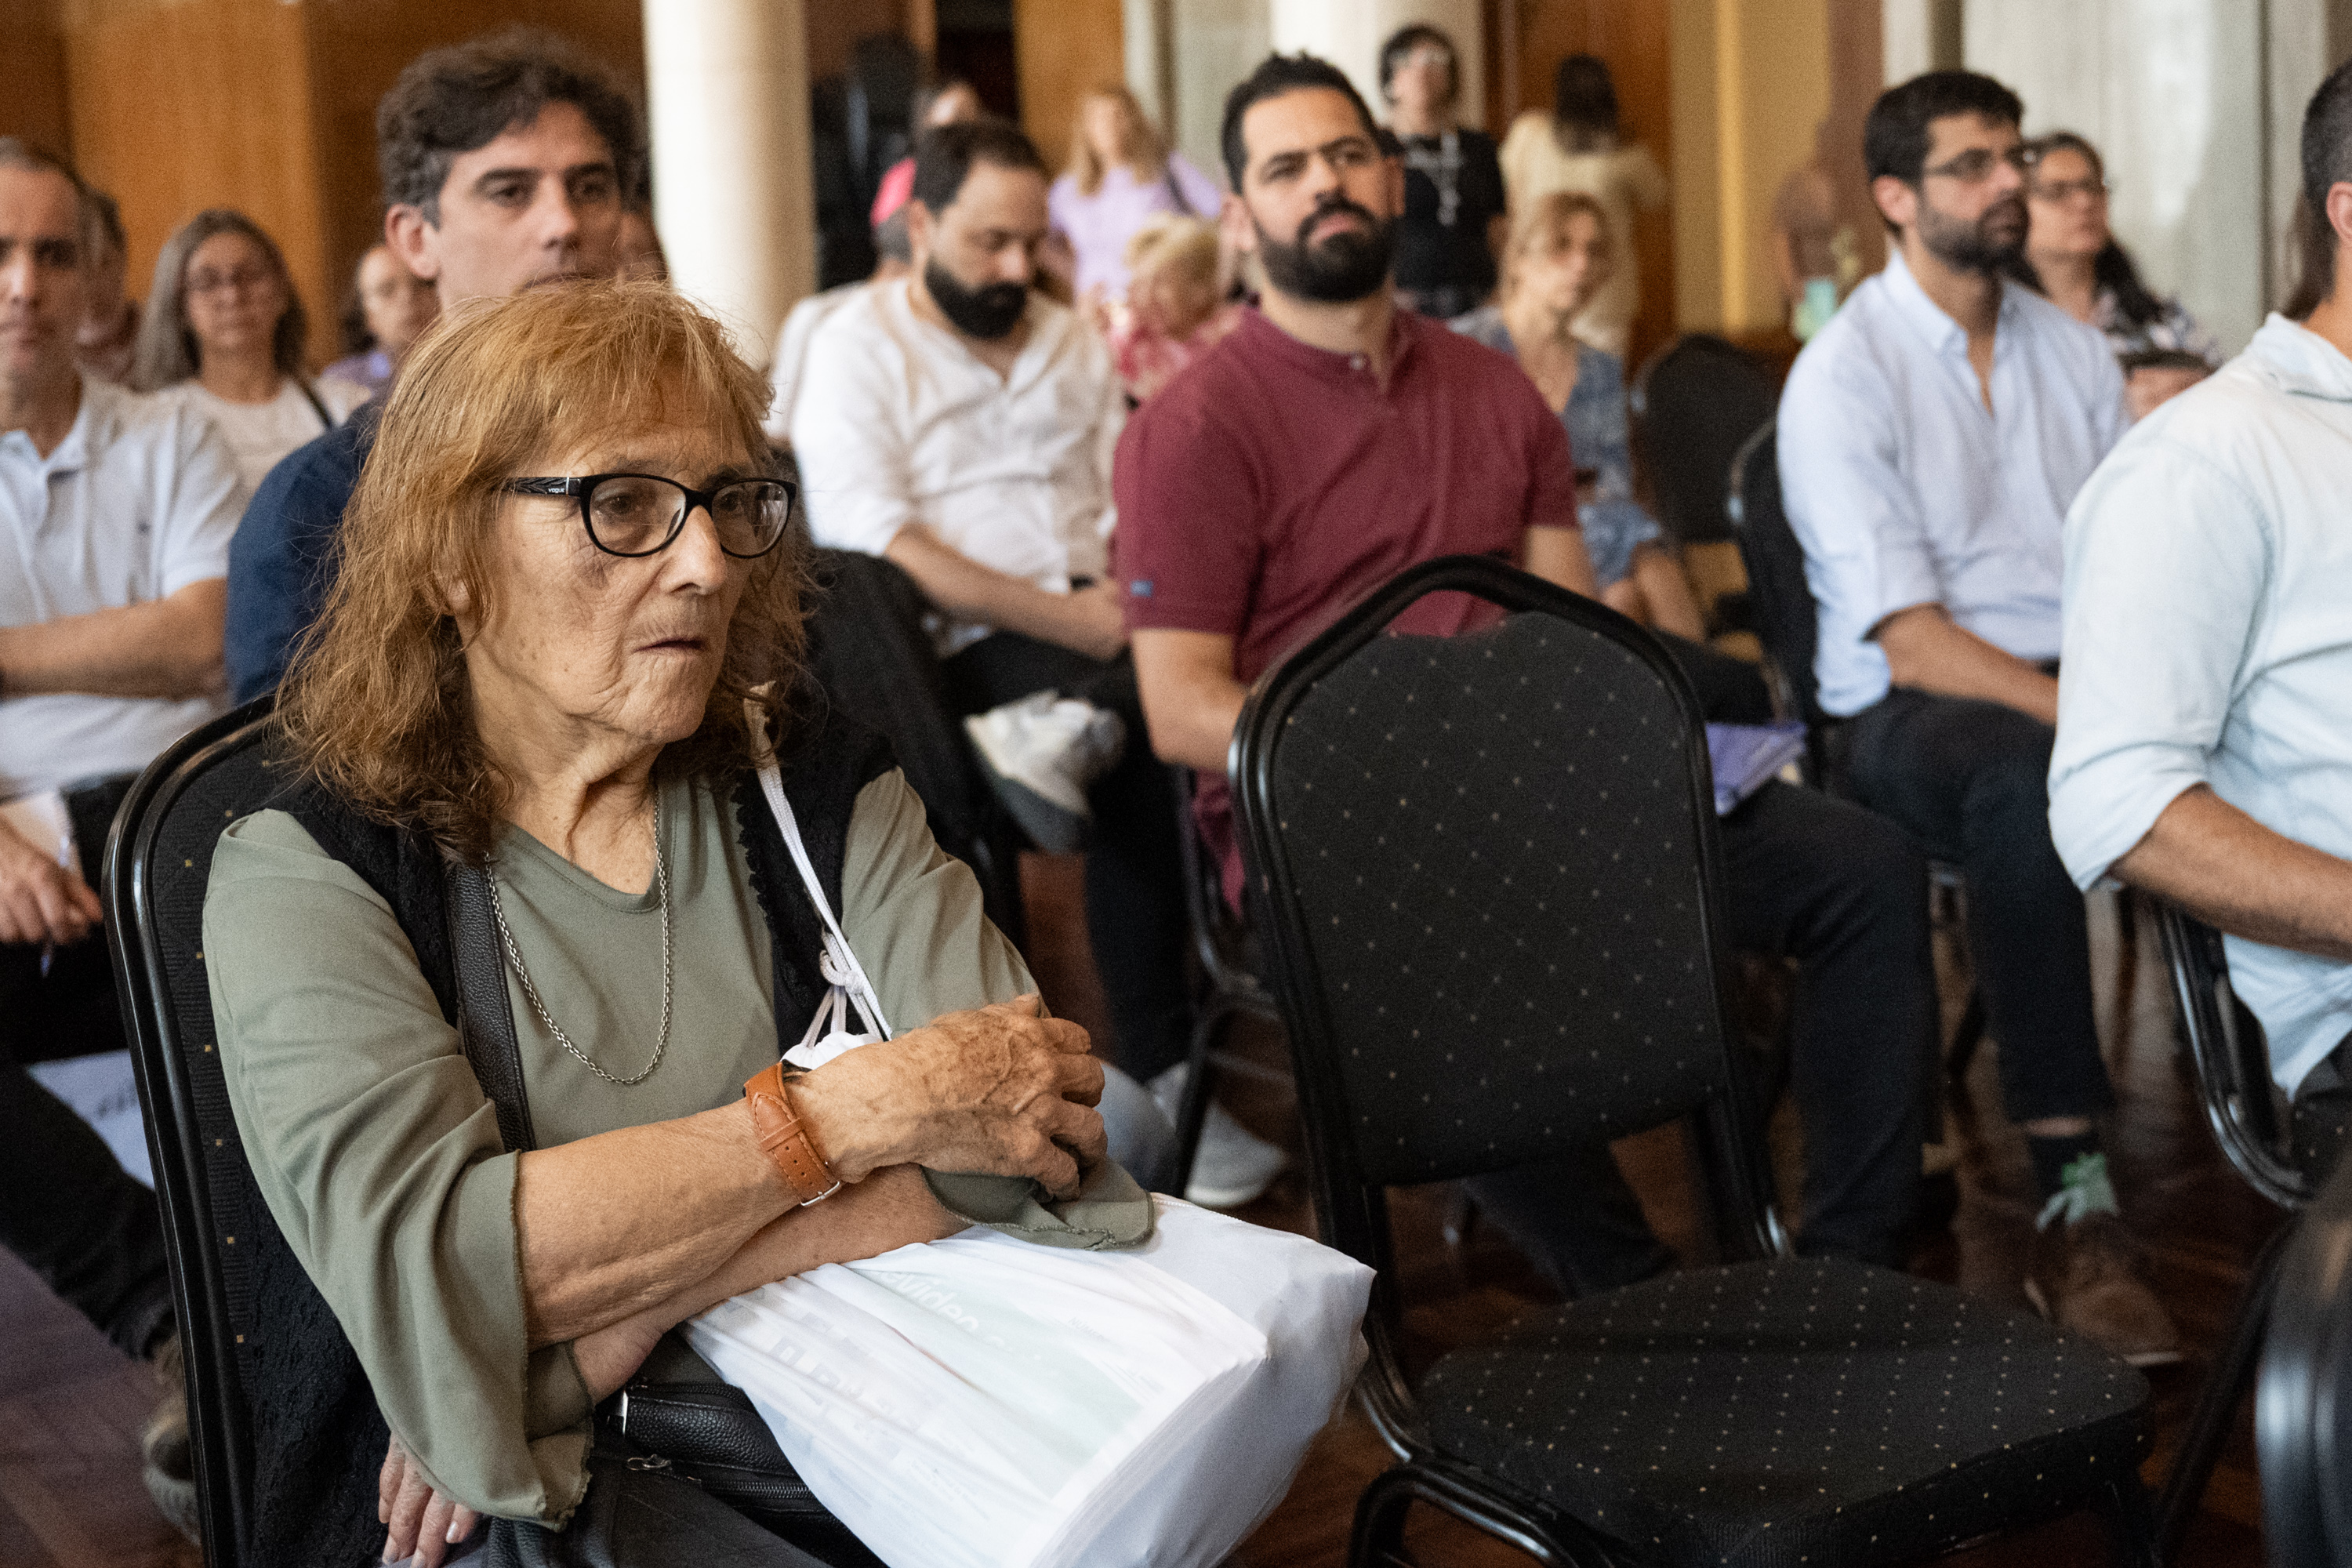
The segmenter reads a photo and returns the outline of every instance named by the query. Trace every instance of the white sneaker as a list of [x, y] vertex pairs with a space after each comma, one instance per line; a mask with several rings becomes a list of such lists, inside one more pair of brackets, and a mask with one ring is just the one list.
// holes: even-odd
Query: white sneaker
[[1125, 726], [1118, 714], [1077, 700], [1059, 698], [1045, 689], [963, 721], [997, 793], [1018, 823], [1042, 851], [1057, 854], [1077, 853], [1087, 846], [1093, 823], [1086, 791], [1121, 760], [1126, 741]]
[[[1202, 1208], [1224, 1210], [1241, 1207], [1261, 1196], [1288, 1163], [1283, 1149], [1250, 1132], [1212, 1099], [1209, 1102], [1198, 1150], [1184, 1198]], [[1178, 1123], [1190, 1064], [1181, 1063], [1157, 1076], [1147, 1087], [1171, 1124]]]

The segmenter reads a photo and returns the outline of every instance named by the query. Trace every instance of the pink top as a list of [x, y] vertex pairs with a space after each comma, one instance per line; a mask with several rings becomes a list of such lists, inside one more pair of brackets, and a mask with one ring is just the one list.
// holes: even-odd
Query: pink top
[[1242, 318], [1239, 305], [1223, 304], [1181, 340], [1169, 337], [1150, 312], [1140, 311], [1123, 301], [1109, 308], [1106, 336], [1118, 374], [1129, 395], [1139, 403], [1149, 398], [1170, 379], [1236, 327]]
[[1215, 223], [1223, 199], [1219, 186], [1181, 153], [1172, 153], [1165, 175], [1142, 183], [1124, 165], [1109, 169], [1093, 196], [1082, 195], [1074, 177], [1065, 174], [1053, 183], [1048, 198], [1052, 226], [1068, 239], [1076, 258], [1075, 287], [1080, 296], [1096, 288], [1113, 297], [1125, 293], [1129, 279], [1124, 254], [1129, 237], [1150, 218], [1159, 214], [1181, 212]]

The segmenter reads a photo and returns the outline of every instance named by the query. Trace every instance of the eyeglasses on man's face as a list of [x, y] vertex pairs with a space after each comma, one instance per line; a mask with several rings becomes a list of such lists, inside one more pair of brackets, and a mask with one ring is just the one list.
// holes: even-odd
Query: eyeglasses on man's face
[[1947, 177], [1967, 184], [1979, 184], [1991, 176], [1997, 166], [2004, 163], [2021, 174], [2031, 169], [2035, 158], [2028, 145], [2021, 142], [2003, 150], [1976, 148], [1958, 154], [1940, 164], [1925, 168], [1923, 175]]
[[737, 558], [756, 558], [771, 551], [782, 538], [796, 502], [796, 487], [777, 479], [751, 479], [726, 482], [706, 491], [659, 476], [619, 472], [574, 477], [530, 477], [509, 479], [502, 489], [514, 494], [574, 498], [592, 542], [602, 552], [625, 558], [656, 555], [677, 539], [691, 510], [704, 509], [712, 520], [721, 551]]

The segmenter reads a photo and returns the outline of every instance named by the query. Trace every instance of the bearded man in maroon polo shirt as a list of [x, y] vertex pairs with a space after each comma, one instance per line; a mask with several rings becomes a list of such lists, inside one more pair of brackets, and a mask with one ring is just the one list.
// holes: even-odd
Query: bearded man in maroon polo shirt
[[[1222, 216], [1228, 240], [1259, 258], [1266, 286], [1260, 309], [1146, 404], [1129, 424], [1114, 463], [1115, 552], [1150, 740], [1158, 754], [1201, 775], [1195, 812], [1237, 903], [1242, 879], [1223, 763], [1249, 681], [1402, 569], [1444, 553], [1492, 553], [1581, 595], [1595, 589], [1578, 525], [1571, 455], [1561, 422], [1514, 362], [1395, 305], [1390, 270], [1403, 179], [1360, 96], [1335, 66], [1304, 56], [1269, 58], [1226, 100], [1223, 147], [1234, 190]], [[1800, 962], [1790, 1076], [1806, 1131], [1807, 1168], [1800, 1251], [1902, 1265], [1919, 1174], [1925, 1070], [1936, 1049], [1925, 859], [1897, 827], [1857, 807], [1775, 782], [1722, 823], [1734, 943]], [[1631, 1282], [1669, 1264], [1604, 1148], [1576, 1158], [1476, 1180], [1481, 1208], [1564, 1289], [1581, 1293]], [[1444, 597], [1418, 605], [1406, 630], [1441, 635], [1458, 629]], [[1675, 650], [1705, 692], [1718, 655], [1685, 643]]]

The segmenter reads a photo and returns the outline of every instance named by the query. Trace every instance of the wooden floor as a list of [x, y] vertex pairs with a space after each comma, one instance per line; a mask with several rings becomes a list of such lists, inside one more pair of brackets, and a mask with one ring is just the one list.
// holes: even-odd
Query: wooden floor
[[[147, 1369], [128, 1363], [5, 1253], [0, 1251], [0, 1568], [194, 1568], [198, 1555], [155, 1516], [140, 1481], [136, 1434], [154, 1394]], [[2279, 1216], [2237, 1180], [2213, 1148], [2178, 1057], [2153, 932], [2143, 930], [2137, 952], [2119, 949], [2106, 900], [2093, 907], [2103, 1032], [2122, 1103], [2109, 1135], [2127, 1220], [2150, 1250], [2153, 1277], [2198, 1353], [2187, 1365], [2155, 1372], [2157, 1444], [2145, 1473], [2159, 1484], [2204, 1372], [2202, 1357], [2225, 1332], [2248, 1262]], [[1913, 1263], [1919, 1272], [2015, 1301], [2032, 1211], [2022, 1142], [1999, 1113], [1992, 1046], [1979, 1058], [1950, 1119], [1964, 1197], [1954, 1226], [1924, 1243]], [[1456, 1258], [1439, 1239], [1440, 1193], [1402, 1193], [1395, 1205], [1415, 1351], [1429, 1353], [1483, 1333], [1549, 1297], [1528, 1269], [1490, 1236], [1475, 1237], [1466, 1258]], [[1334, 1568], [1343, 1563], [1355, 1498], [1390, 1460], [1360, 1416], [1351, 1414], [1324, 1436], [1287, 1499], [1239, 1553], [1245, 1568]], [[1037, 976], [1054, 1009], [1099, 1030], [1104, 1013], [1082, 933], [1077, 863], [1033, 858], [1025, 868]], [[2250, 1418], [2244, 1412], [2179, 1561], [2193, 1568], [2263, 1563]], [[1679, 1188], [1680, 1154], [1671, 1131], [1632, 1142], [1619, 1151], [1660, 1235], [1679, 1247], [1690, 1241], [1693, 1210]], [[1228, 1075], [1230, 1105], [1262, 1132], [1296, 1145], [1279, 1037], [1271, 1031], [1241, 1041], [1240, 1051], [1266, 1072]], [[1946, 1560], [1970, 1568], [2017, 1563], [2058, 1568], [2105, 1563], [2103, 1536], [2093, 1522], [2075, 1519]], [[1526, 1561], [1514, 1552], [1424, 1511], [1410, 1539], [1423, 1563], [1475, 1568]], [[1295, 1174], [1244, 1214], [1258, 1222], [1309, 1232], [1313, 1219]], [[1954, 955], [1943, 954], [1951, 1002], [1966, 984]]]

